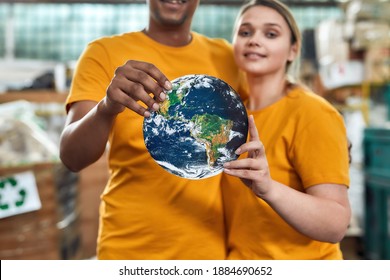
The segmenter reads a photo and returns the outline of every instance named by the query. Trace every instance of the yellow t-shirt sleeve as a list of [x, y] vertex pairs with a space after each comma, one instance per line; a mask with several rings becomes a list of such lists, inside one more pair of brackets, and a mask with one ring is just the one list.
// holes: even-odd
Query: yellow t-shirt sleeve
[[314, 114], [308, 114], [304, 117], [310, 118], [305, 125], [300, 128], [296, 135], [295, 143], [293, 151], [293, 157], [294, 165], [301, 178], [304, 188], [323, 183], [331, 183], [349, 186], [349, 175], [348, 146], [345, 126], [341, 115], [335, 110], [324, 105]]
[[70, 90], [70, 93], [66, 102], [68, 108], [71, 103], [83, 100], [100, 101], [105, 96], [107, 88], [111, 80], [114, 70], [110, 65], [109, 58], [104, 47], [96, 42], [92, 42], [87, 47], [82, 54], [78, 62]]

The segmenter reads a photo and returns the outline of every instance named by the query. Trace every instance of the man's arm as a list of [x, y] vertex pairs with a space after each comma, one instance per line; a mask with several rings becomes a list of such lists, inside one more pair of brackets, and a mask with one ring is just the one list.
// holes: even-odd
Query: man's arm
[[[150, 113], [147, 109], [157, 110], [159, 107], [157, 103], [165, 99], [164, 90], [169, 90], [171, 85], [168, 79], [152, 64], [138, 61], [129, 61], [115, 71], [115, 75], [107, 89], [105, 97], [98, 103], [91, 101], [81, 101], [71, 104], [64, 129], [61, 135], [60, 142], [60, 157], [64, 164], [72, 171], [77, 172], [91, 164], [100, 158], [105, 149], [111, 129], [117, 115], [127, 108], [134, 111], [142, 116], [149, 117]], [[138, 101], [143, 102], [147, 108], [140, 105]], [[149, 96], [150, 92], [154, 96]]]

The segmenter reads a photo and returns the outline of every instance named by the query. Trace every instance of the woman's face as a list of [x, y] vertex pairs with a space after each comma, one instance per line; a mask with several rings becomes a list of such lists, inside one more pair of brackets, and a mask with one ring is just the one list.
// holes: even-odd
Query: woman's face
[[235, 58], [237, 65], [246, 72], [251, 75], [267, 75], [277, 73], [285, 73], [286, 65], [287, 61], [292, 61], [296, 55], [296, 45], [291, 46], [291, 32], [287, 23], [281, 15], [273, 9], [263, 6], [255, 6], [248, 9], [238, 20], [234, 37], [233, 42]]

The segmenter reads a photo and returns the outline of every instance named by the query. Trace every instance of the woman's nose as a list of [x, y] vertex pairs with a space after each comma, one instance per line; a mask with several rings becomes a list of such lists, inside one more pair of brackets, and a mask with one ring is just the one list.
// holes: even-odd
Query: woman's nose
[[253, 35], [255, 36], [250, 37], [248, 41], [248, 45], [251, 46], [259, 46], [261, 45], [260, 41], [259, 36], [257, 36]]

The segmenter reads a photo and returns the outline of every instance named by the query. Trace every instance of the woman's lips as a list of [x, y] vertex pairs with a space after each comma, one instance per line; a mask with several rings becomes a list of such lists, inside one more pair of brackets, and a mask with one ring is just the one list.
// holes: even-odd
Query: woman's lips
[[267, 57], [264, 55], [259, 53], [253, 52], [246, 52], [245, 54], [244, 52], [244, 57], [252, 59], [257, 59]]

